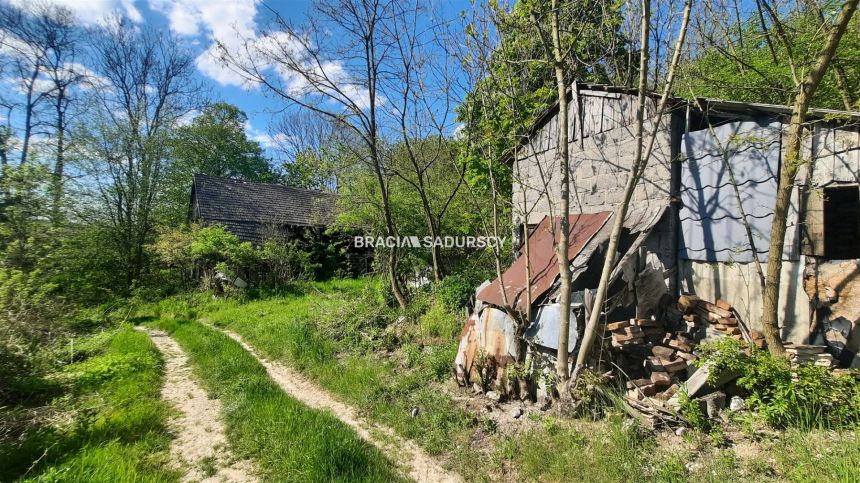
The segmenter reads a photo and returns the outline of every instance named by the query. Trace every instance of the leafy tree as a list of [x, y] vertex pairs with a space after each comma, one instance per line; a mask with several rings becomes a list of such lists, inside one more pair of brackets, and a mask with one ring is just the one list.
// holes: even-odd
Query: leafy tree
[[[784, 33], [780, 40], [776, 40], [776, 30], [763, 14], [754, 13], [741, 23], [726, 27], [727, 32], [736, 32], [734, 36], [714, 38], [700, 25], [699, 34], [706, 48], [684, 66], [677, 93], [682, 96], [711, 97], [740, 101], [790, 105], [795, 95], [792, 63], [798, 66], [811, 66], [817, 55], [817, 46], [821, 44], [822, 22], [818, 15], [818, 8], [793, 9], [778, 21]], [[860, 20], [854, 18], [846, 29], [848, 33], [841, 40], [833, 66], [824, 77], [811, 102], [812, 107], [840, 109], [857, 108], [860, 97], [860, 43]]]
[[111, 243], [106, 247], [115, 251], [120, 262], [116, 268], [125, 278], [120, 290], [130, 290], [149, 266], [145, 247], [154, 238], [159, 206], [164, 194], [165, 172], [168, 165], [169, 141], [179, 120], [199, 106], [200, 85], [193, 80], [194, 68], [193, 58], [173, 39], [160, 32], [132, 27], [127, 20], [118, 20], [102, 28], [94, 35], [93, 52], [97, 71], [104, 79], [105, 86], [97, 90], [99, 107], [89, 121], [86, 146], [88, 162], [84, 165], [91, 180], [83, 186], [94, 199], [85, 205], [92, 210], [92, 220], [107, 227]]
[[[491, 16], [500, 41], [487, 60], [486, 78], [475, 86], [458, 109], [459, 119], [464, 125], [463, 136], [481, 147], [464, 152], [464, 160], [468, 165], [468, 179], [474, 188], [487, 190], [489, 185], [486, 158], [500, 159], [518, 144], [536, 119], [557, 100], [553, 64], [545, 61], [544, 47], [531, 19], [532, 14], [547, 9], [541, 0], [524, 0], [516, 3], [509, 11], [494, 2], [489, 5], [486, 14]], [[567, 86], [574, 80], [629, 85], [632, 80], [631, 70], [627, 66], [628, 42], [621, 30], [623, 22], [622, 3], [599, 0], [590, 0], [583, 2], [564, 2], [560, 8], [560, 43], [569, 71], [565, 72]], [[510, 195], [510, 170], [503, 166], [496, 166], [496, 174], [505, 195]], [[480, 43], [487, 32], [475, 24], [469, 24], [466, 30], [467, 42]], [[540, 29], [550, 31], [550, 15], [539, 15]]]
[[190, 124], [178, 129], [172, 143], [172, 155], [175, 167], [207, 175], [257, 180], [270, 180], [274, 177], [268, 160], [258, 142], [248, 139], [244, 129], [247, 122], [247, 115], [236, 106], [225, 102], [216, 102], [205, 107], [200, 115], [194, 118]]

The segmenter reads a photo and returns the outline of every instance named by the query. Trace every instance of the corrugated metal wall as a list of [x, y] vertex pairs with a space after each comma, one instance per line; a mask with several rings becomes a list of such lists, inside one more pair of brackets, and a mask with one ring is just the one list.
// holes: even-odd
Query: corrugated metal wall
[[[731, 122], [714, 127], [714, 137], [708, 129], [684, 134], [682, 148], [686, 158], [682, 171], [680, 192], [682, 204], [680, 213], [682, 232], [681, 254], [682, 259], [710, 262], [752, 262], [754, 258], [750, 240], [744, 225], [741, 205], [752, 232], [753, 241], [761, 261], [766, 262], [772, 221], [781, 152], [781, 122], [771, 119], [764, 118], [751, 121]], [[789, 232], [786, 237], [785, 260], [798, 260], [798, 252], [796, 239], [798, 214], [797, 193], [789, 217]], [[731, 172], [737, 184], [741, 203], [731, 182]]]

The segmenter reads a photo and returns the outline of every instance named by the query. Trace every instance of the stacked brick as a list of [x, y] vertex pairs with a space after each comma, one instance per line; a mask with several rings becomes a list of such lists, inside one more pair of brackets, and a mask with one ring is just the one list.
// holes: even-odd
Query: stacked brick
[[785, 344], [785, 350], [788, 355], [791, 362], [794, 366], [804, 363], [809, 363], [829, 369], [833, 369], [836, 366], [837, 362], [832, 355], [826, 352], [827, 347], [822, 345], [807, 345]]
[[[666, 401], [676, 393], [679, 386], [695, 369], [692, 364], [696, 359], [695, 348], [709, 327], [719, 335], [744, 340], [744, 330], [727, 302], [719, 300], [714, 303], [687, 294], [669, 303], [660, 316], [650, 319], [633, 319], [609, 323], [605, 327], [611, 349], [619, 355], [632, 379], [627, 383], [628, 399], [640, 401], [646, 397]], [[761, 347], [765, 340], [760, 336]]]

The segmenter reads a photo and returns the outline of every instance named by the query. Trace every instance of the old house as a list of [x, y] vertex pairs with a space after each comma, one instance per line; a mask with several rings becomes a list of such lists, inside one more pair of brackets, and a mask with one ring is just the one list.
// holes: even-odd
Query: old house
[[[635, 192], [621, 245], [620, 259], [610, 290], [610, 314], [647, 318], [655, 313], [661, 300], [688, 292], [708, 300], [727, 299], [748, 327], [758, 329], [763, 302], [754, 257], [766, 264], [778, 175], [783, 159], [783, 140], [787, 134], [790, 107], [701, 99], [692, 102], [674, 98], [662, 119], [655, 119], [658, 94], [648, 94], [646, 105], [646, 134], [659, 125], [654, 150]], [[788, 221], [780, 299], [780, 321], [783, 338], [789, 342], [827, 344], [844, 363], [851, 363], [860, 342], [860, 113], [812, 109], [804, 142], [805, 158], [811, 161], [799, 174]], [[577, 83], [570, 91], [571, 240], [569, 249], [573, 273], [574, 309], [580, 328], [599, 274], [615, 207], [620, 202], [635, 151], [636, 89]], [[542, 115], [509, 161], [514, 167], [513, 205], [514, 223], [523, 241], [529, 241], [533, 314], [526, 335], [537, 349], [554, 354], [556, 343], [558, 272], [552, 251], [557, 218], [560, 172], [557, 158], [558, 106]], [[469, 346], [483, 347], [501, 334], [512, 339], [511, 323], [498, 310], [484, 317], [475, 313], [464, 332], [458, 364], [459, 372], [470, 371]], [[526, 312], [526, 265], [524, 251], [503, 276], [506, 299], [521, 312]], [[503, 308], [499, 279], [477, 290], [478, 307]], [[516, 348], [498, 344], [486, 351], [502, 363], [513, 358]], [[576, 334], [572, 328], [570, 349], [575, 350]]]
[[189, 212], [190, 219], [204, 225], [221, 224], [240, 239], [258, 245], [270, 237], [289, 237], [290, 233], [299, 230], [324, 228], [332, 222], [335, 213], [336, 195], [277, 184], [257, 182], [196, 174], [193, 179]]

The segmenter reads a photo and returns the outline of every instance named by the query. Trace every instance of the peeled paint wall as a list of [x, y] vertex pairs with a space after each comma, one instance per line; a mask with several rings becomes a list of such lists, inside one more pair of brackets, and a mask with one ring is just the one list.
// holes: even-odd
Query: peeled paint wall
[[[805, 292], [811, 297], [816, 299], [816, 324], [830, 341], [842, 346], [854, 355], [860, 352], [860, 284], [860, 260], [814, 260], [808, 264], [805, 271], [804, 284]], [[855, 358], [850, 366], [858, 367], [860, 360]]]

